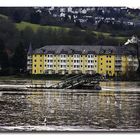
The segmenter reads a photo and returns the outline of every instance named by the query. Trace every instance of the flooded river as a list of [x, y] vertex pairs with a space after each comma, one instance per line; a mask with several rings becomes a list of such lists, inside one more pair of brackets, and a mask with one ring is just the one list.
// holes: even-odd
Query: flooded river
[[44, 84], [48, 85], [56, 83], [58, 81], [41, 81], [33, 80], [35, 81], [25, 80], [18, 80], [2, 81], [1, 79], [0, 84], [0, 131], [139, 131], [140, 129], [140, 82], [109, 82], [101, 83], [102, 89], [101, 91], [81, 90], [49, 90], [41, 89], [35, 90], [26, 88], [26, 85], [35, 84]]

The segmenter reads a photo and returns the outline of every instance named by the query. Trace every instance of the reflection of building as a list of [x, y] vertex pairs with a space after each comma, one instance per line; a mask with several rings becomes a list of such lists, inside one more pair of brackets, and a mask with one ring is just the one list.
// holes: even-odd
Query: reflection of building
[[75, 46], [65, 45], [46, 46], [39, 49], [33, 50], [32, 51], [31, 45], [30, 45], [27, 58], [27, 70], [32, 74], [76, 74], [81, 73], [86, 74], [91, 74], [98, 73], [106, 75], [107, 74], [113, 76], [113, 75], [124, 74], [129, 70], [136, 70], [138, 66], [138, 62], [134, 55], [130, 55], [132, 54], [122, 46]]

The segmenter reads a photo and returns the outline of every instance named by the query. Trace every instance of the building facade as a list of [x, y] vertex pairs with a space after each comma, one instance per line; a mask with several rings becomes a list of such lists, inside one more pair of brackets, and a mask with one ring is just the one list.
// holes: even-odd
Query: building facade
[[92, 74], [97, 73], [105, 75], [113, 76], [114, 75], [124, 74], [129, 70], [131, 70], [136, 71], [138, 66], [138, 62], [135, 56], [130, 53], [123, 48], [124, 47], [116, 46], [72, 46], [68, 45], [64, 46], [65, 45], [47, 46], [43, 47], [39, 49], [32, 50], [31, 45], [30, 45], [27, 57], [27, 70], [32, 74], [81, 74], [79, 73], [86, 74]]

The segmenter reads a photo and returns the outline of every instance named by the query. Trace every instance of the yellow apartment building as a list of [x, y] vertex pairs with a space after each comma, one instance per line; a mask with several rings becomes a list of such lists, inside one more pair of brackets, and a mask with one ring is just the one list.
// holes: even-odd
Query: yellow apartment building
[[136, 57], [127, 52], [125, 52], [126, 50], [121, 46], [81, 46], [63, 45], [59, 45], [45, 46], [41, 48], [33, 50], [32, 49], [31, 45], [30, 45], [27, 57], [27, 70], [32, 74], [84, 74], [92, 74], [97, 73], [105, 75], [109, 75], [111, 76], [116, 75], [123, 74], [127, 72], [127, 70], [131, 69], [136, 70], [138, 66], [138, 63]]

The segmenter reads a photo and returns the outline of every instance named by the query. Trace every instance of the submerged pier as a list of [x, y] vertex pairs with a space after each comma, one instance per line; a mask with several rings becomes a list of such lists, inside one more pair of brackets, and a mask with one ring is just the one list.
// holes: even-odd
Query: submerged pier
[[66, 79], [60, 82], [53, 85], [48, 86], [42, 85], [33, 85], [28, 88], [39, 88], [54, 89], [90, 89], [101, 90], [100, 84], [101, 83], [99, 82], [104, 80], [101, 75], [96, 74], [94, 75], [88, 75], [78, 74], [80, 75], [76, 75]]

